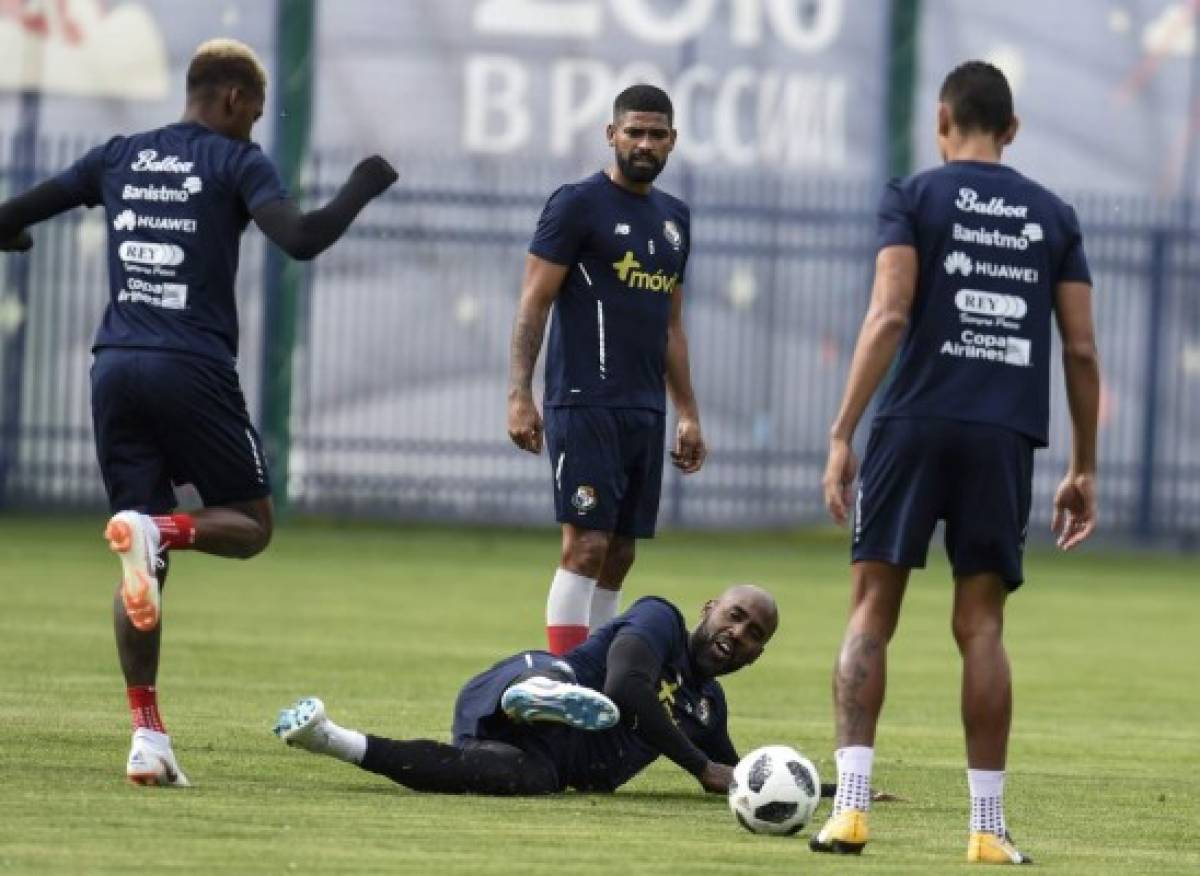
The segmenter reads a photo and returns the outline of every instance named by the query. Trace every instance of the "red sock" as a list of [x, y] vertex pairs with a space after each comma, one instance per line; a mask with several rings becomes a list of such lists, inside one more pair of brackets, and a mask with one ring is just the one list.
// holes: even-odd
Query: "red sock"
[[589, 633], [589, 627], [580, 625], [547, 625], [546, 629], [548, 644], [548, 649], [554, 656], [561, 656], [586, 641]]
[[151, 516], [159, 530], [161, 538], [161, 547], [165, 549], [188, 549], [193, 547], [196, 537], [196, 527], [192, 515], [181, 513], [167, 515]]
[[144, 728], [154, 730], [162, 733], [166, 732], [159, 713], [157, 702], [156, 688], [152, 685], [146, 686], [127, 686], [127, 693], [134, 729]]

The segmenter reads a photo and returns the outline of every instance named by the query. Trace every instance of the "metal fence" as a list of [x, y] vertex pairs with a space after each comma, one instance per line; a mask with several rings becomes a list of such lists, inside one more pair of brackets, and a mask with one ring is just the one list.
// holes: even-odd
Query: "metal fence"
[[[401, 183], [308, 270], [293, 382], [289, 500], [300, 511], [499, 522], [548, 521], [551, 513], [549, 463], [512, 449], [505, 433], [506, 352], [526, 245], [545, 196], [562, 180], [584, 175], [578, 169], [493, 162], [470, 168], [410, 158]], [[819, 490], [828, 423], [836, 406], [869, 292], [877, 186], [675, 173], [666, 186], [693, 205], [693, 242], [686, 283], [686, 320], [710, 460], [698, 476], [666, 475], [661, 518], [665, 525], [740, 527], [790, 525], [823, 519]], [[1105, 532], [1192, 541], [1200, 531], [1200, 295], [1191, 281], [1200, 266], [1200, 248], [1180, 205], [1089, 195], [1076, 197], [1096, 281], [1097, 319], [1105, 380], [1100, 480]], [[40, 231], [24, 280], [7, 258], [8, 285], [0, 302], [0, 506], [94, 506], [102, 499], [91, 446], [86, 392], [89, 338], [104, 305], [103, 216], [99, 210], [59, 218]], [[262, 342], [262, 238], [252, 231], [245, 241], [239, 285], [243, 330], [242, 373], [252, 411], [257, 410]], [[1052, 448], [1038, 455], [1033, 525], [1043, 526], [1068, 449], [1069, 421], [1060, 376], [1053, 381]], [[349, 167], [348, 155], [321, 155], [311, 165], [312, 196], [327, 197]], [[69, 158], [70, 145], [47, 144], [36, 177], [56, 170]], [[29, 176], [0, 153], [0, 175], [7, 181]]]

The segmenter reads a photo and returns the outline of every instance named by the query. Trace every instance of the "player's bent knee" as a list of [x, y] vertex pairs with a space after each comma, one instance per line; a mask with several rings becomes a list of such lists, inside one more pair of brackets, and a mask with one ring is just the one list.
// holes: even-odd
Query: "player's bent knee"
[[592, 578], [598, 577], [603, 566], [608, 553], [611, 534], [605, 531], [572, 529], [564, 541], [562, 555], [562, 567], [568, 570]]

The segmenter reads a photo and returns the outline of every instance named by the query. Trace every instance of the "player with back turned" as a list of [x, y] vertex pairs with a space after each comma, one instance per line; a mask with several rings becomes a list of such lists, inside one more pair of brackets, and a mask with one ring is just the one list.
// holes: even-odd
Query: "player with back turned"
[[547, 200], [527, 257], [521, 298], [512, 336], [507, 429], [516, 446], [537, 454], [543, 447], [543, 422], [532, 395], [532, 378], [548, 314], [553, 310], [546, 361], [544, 438], [552, 470], [556, 516], [562, 527], [561, 560], [548, 593], [546, 618], [549, 649], [557, 655], [568, 651], [617, 614], [620, 588], [635, 558], [635, 540], [654, 536], [660, 495], [665, 437], [665, 394], [669, 390], [678, 415], [673, 461], [685, 474], [698, 471], [707, 456], [690, 376], [687, 340], [682, 321], [683, 282], [691, 244], [689, 209], [683, 202], [652, 186], [674, 146], [673, 109], [667, 94], [652, 85], [634, 85], [617, 96], [607, 134], [616, 162], [605, 171], [559, 189]]
[[1095, 479], [1099, 370], [1093, 330], [1091, 280], [1075, 211], [1048, 190], [999, 162], [1018, 129], [1007, 79], [990, 63], [966, 62], [951, 72], [942, 85], [937, 112], [937, 139], [944, 166], [887, 185], [879, 211], [879, 247], [871, 301], [854, 354], [844, 398], [833, 425], [824, 483], [825, 501], [835, 521], [845, 522], [857, 466], [850, 443], [859, 420], [898, 352], [892, 379], [883, 392], [868, 441], [854, 510], [851, 613], [833, 675], [839, 785], [832, 816], [810, 844], [816, 852], [859, 853], [868, 841], [867, 818], [876, 728], [884, 697], [887, 646], [895, 630], [910, 570], [923, 566], [937, 520], [945, 520], [945, 540], [954, 580], [952, 628], [963, 661], [962, 704], [971, 805], [968, 862], [1027, 863], [1008, 835], [1002, 797], [1012, 706], [1010, 669], [1002, 638], [1005, 600], [1023, 582], [1022, 557], [1030, 505], [1033, 454], [1048, 438], [1051, 323], [1057, 320], [1073, 433], [1070, 467], [1055, 496], [1053, 526], [1061, 548], [1070, 549], [1088, 537], [1095, 527]]
[[[113, 515], [104, 533], [124, 568], [113, 609], [116, 641], [135, 729], [125, 771], [133, 783], [186, 786], [158, 711], [156, 686], [161, 634], [160, 589], [167, 575], [167, 549], [192, 549], [225, 557], [248, 558], [263, 550], [273, 535], [270, 483], [257, 432], [250, 423], [237, 373], [238, 325], [234, 288], [241, 235], [251, 217], [268, 238], [294, 258], [311, 259], [337, 240], [364, 206], [394, 183], [397, 173], [378, 155], [361, 161], [337, 195], [323, 208], [302, 213], [284, 189], [274, 165], [249, 138], [265, 103], [267, 78], [252, 49], [232, 40], [212, 40], [200, 46], [188, 66], [184, 118], [166, 127], [112, 139], [88, 152], [67, 170], [0, 206], [0, 249], [23, 250], [33, 245], [26, 228], [75, 207], [104, 205], [107, 222], [110, 300], [94, 340], [91, 377], [93, 422], [99, 465]], [[174, 483], [195, 485], [205, 507], [191, 514], [175, 513]]]

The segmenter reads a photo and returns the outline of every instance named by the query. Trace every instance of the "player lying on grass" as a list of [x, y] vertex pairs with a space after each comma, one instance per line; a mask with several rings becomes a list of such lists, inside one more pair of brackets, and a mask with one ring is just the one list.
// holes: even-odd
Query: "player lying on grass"
[[663, 755], [697, 778], [707, 792], [726, 793], [738, 755], [728, 735], [726, 700], [716, 677], [739, 670], [757, 660], [777, 628], [778, 612], [774, 597], [755, 585], [738, 585], [703, 606], [700, 623], [689, 634], [680, 610], [659, 597], [644, 598], [559, 659], [544, 651], [525, 652], [506, 659], [466, 683], [455, 704], [451, 745], [424, 739], [399, 741], [345, 729], [330, 721], [319, 698], [303, 699], [280, 713], [273, 732], [290, 745], [345, 760], [418, 791], [502, 795], [554, 793], [571, 787], [582, 791], [614, 791]]

